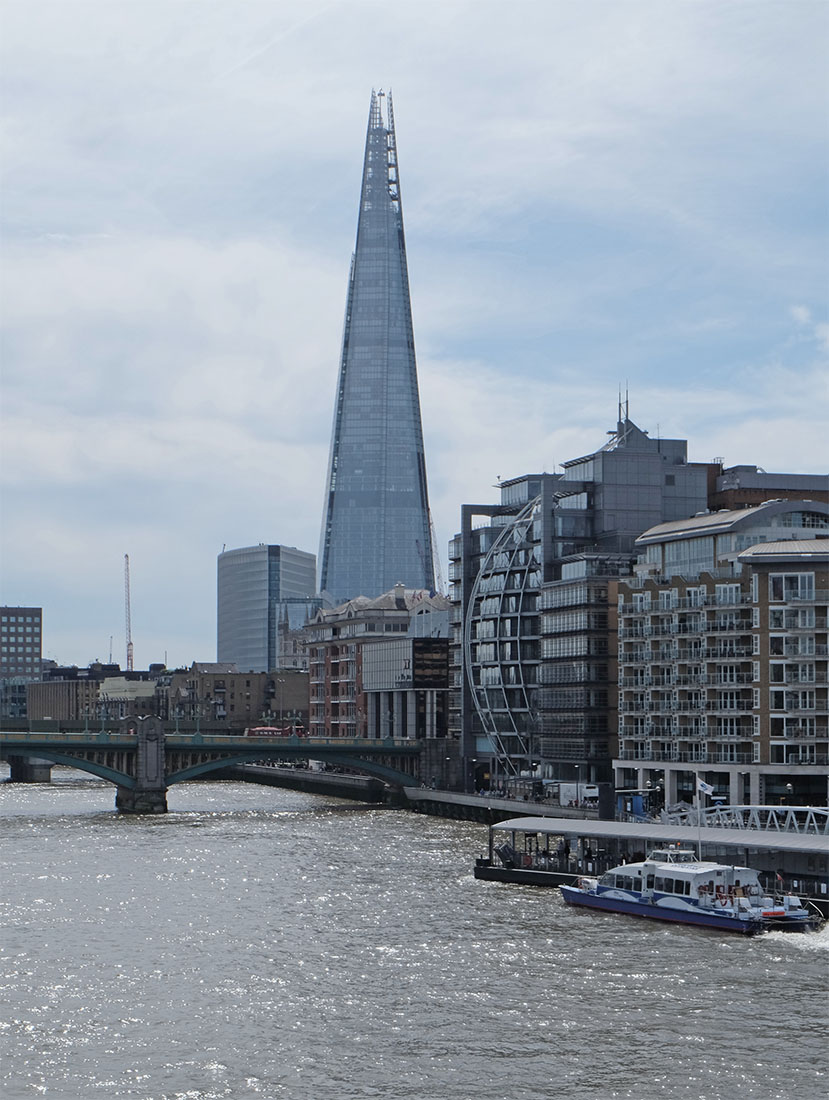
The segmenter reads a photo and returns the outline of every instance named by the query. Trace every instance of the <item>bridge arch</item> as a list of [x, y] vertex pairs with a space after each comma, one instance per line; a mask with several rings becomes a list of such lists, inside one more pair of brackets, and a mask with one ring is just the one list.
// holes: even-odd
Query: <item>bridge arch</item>
[[67, 753], [59, 752], [51, 749], [39, 747], [36, 752], [25, 752], [17, 750], [11, 755], [46, 760], [50, 763], [65, 766], [88, 773], [122, 787], [134, 788], [136, 784], [135, 777], [104, 764]]
[[[266, 759], [286, 760], [290, 759], [301, 760], [318, 759], [323, 754], [312, 750], [304, 752], [286, 751], [281, 748], [263, 752], [261, 748], [253, 747], [245, 751], [240, 751], [218, 759], [200, 761], [167, 773], [166, 782], [168, 786], [206, 775], [213, 771]], [[413, 781], [412, 775], [376, 761], [365, 760], [357, 756], [345, 754], [333, 754], [329, 752], [324, 754], [325, 761], [348, 767], [372, 777], [377, 778], [396, 786], [410, 786]]]

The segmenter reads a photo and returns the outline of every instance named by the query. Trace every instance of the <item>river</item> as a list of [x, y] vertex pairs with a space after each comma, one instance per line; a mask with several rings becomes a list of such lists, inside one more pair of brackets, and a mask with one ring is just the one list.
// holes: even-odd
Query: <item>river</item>
[[168, 816], [135, 819], [114, 814], [114, 787], [56, 767], [53, 785], [2, 785], [0, 794], [3, 855], [0, 1097], [11, 1100], [30, 1098], [173, 1100], [355, 1100], [361, 1098], [432, 1100], [622, 1100], [816, 1099], [827, 1094], [826, 990], [829, 932], [745, 938], [566, 909], [554, 891], [474, 881], [471, 867], [485, 845], [486, 827], [232, 781], [171, 787]]

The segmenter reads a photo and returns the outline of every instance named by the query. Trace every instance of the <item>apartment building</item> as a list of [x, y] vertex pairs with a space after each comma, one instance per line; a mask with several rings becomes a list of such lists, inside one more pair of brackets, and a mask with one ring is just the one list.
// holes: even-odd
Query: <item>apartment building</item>
[[754, 507], [711, 513], [653, 528], [636, 540], [640, 555], [634, 578], [615, 581], [618, 622], [618, 753], [613, 763], [617, 788], [660, 788], [667, 804], [693, 800], [698, 777], [713, 786], [717, 795], [729, 803], [826, 803], [829, 756], [827, 693], [827, 601], [829, 597], [829, 504], [807, 501], [773, 501]]

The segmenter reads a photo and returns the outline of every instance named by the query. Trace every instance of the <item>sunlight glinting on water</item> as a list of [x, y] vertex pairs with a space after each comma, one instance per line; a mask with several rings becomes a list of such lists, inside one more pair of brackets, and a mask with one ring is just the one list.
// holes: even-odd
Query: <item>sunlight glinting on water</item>
[[113, 813], [113, 788], [59, 771], [54, 785], [0, 789], [5, 841], [0, 1035], [3, 1045], [0, 1092], [6, 1100], [35, 1096], [151, 1100], [394, 1098], [425, 1100], [545, 1100], [552, 1095], [619, 1100], [816, 1097], [823, 1094], [827, 1061], [822, 1013], [829, 930], [806, 936], [774, 934], [752, 939], [565, 908], [556, 891], [475, 882], [471, 869], [484, 844], [485, 828], [257, 786], [206, 782], [172, 789], [166, 818], [122, 818]]

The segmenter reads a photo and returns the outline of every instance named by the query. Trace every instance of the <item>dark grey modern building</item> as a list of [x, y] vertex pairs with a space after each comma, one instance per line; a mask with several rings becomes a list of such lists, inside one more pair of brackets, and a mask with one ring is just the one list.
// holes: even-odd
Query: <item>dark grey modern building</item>
[[636, 536], [656, 522], [683, 518], [705, 509], [710, 465], [688, 463], [685, 440], [649, 438], [621, 409], [618, 423], [608, 442], [598, 451], [563, 464], [564, 473], [528, 475], [501, 483], [501, 501], [491, 506], [467, 505], [462, 510], [462, 530], [449, 545], [453, 635], [453, 682], [450, 727], [463, 737], [463, 753], [480, 774], [484, 761], [492, 784], [540, 768], [539, 774], [568, 780], [609, 781], [612, 756], [609, 702], [610, 656], [608, 649], [608, 578], [630, 574]]
[[412, 589], [433, 589], [434, 573], [425, 466], [392, 100], [381, 91], [371, 96], [356, 244], [351, 264], [320, 547], [320, 591], [336, 605], [361, 595], [373, 598], [401, 583]]
[[314, 555], [294, 548], [277, 545], [260, 544], [255, 546], [226, 551], [219, 555], [217, 571], [218, 604], [217, 609], [217, 660], [222, 663], [232, 663], [242, 672], [267, 672], [282, 666], [281, 641], [289, 634], [300, 629], [320, 604], [315, 597], [316, 581], [316, 560]]

